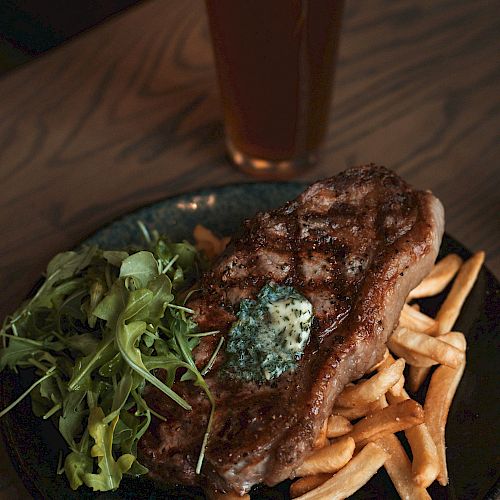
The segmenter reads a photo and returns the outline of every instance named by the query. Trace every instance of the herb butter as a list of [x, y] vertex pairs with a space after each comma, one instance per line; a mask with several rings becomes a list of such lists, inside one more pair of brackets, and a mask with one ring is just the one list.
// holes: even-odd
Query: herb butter
[[241, 301], [237, 320], [231, 328], [228, 338], [226, 369], [234, 376], [246, 380], [262, 381], [274, 379], [286, 371], [295, 368], [297, 361], [301, 356], [310, 334], [313, 315], [312, 304], [292, 287], [278, 285], [273, 283], [269, 283], [263, 287], [255, 300], [245, 299]]

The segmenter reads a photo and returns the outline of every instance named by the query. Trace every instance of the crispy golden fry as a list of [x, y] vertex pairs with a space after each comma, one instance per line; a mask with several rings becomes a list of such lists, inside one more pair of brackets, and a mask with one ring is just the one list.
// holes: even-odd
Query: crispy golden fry
[[410, 372], [412, 367], [430, 367], [434, 365], [438, 364], [438, 362], [428, 357], [419, 354], [414, 351], [406, 346], [401, 344], [397, 342], [391, 342], [390, 338], [387, 344], [391, 352], [400, 357], [404, 358], [410, 367]]
[[369, 443], [343, 468], [331, 478], [321, 485], [298, 498], [301, 500], [337, 500], [344, 499], [351, 495], [365, 484], [377, 471], [384, 463], [389, 456], [382, 448], [373, 443]]
[[430, 335], [436, 333], [438, 329], [438, 323], [434, 319], [406, 304], [405, 304], [402, 309], [399, 321], [399, 325], [415, 331], [426, 333]]
[[332, 414], [342, 416], [350, 420], [354, 420], [365, 416], [387, 406], [387, 403], [384, 396], [379, 399], [367, 405], [358, 406], [350, 408], [338, 407], [334, 407], [332, 410]]
[[429, 499], [431, 498], [424, 487], [418, 486], [413, 482], [412, 467], [410, 461], [397, 437], [393, 434], [389, 434], [375, 442], [388, 453], [389, 457], [385, 462], [384, 466], [396, 489], [402, 499], [414, 500]]
[[382, 365], [383, 365], [389, 355], [389, 352], [387, 348], [386, 348], [384, 352], [383, 358], [377, 363], [372, 366], [368, 371], [367, 369], [367, 373], [370, 373], [376, 371]]
[[438, 338], [433, 337], [426, 334], [409, 330], [405, 328], [398, 327], [393, 333], [388, 344], [390, 349], [397, 353], [398, 346], [402, 346], [418, 355], [429, 358], [441, 364], [455, 368], [461, 363], [465, 355], [464, 352], [445, 342]]
[[346, 434], [352, 430], [352, 425], [347, 418], [339, 415], [332, 415], [328, 418], [327, 425], [327, 438], [334, 438], [342, 436]]
[[[427, 377], [429, 373], [429, 367], [438, 363], [430, 358], [418, 355], [410, 350], [403, 347], [404, 346], [394, 344], [391, 346], [394, 353], [405, 358], [410, 366], [408, 378], [408, 385], [411, 391], [416, 392]], [[449, 332], [449, 333], [439, 336], [439, 340], [446, 342], [448, 335], [452, 335], [456, 332]]]
[[405, 363], [404, 359], [399, 359], [393, 364], [385, 368], [367, 380], [364, 380], [356, 385], [346, 387], [342, 393], [337, 398], [336, 402], [337, 406], [348, 407], [363, 406], [377, 400], [389, 390], [393, 386], [398, 382], [403, 373]]
[[439, 463], [436, 445], [435, 444], [425, 423], [424, 423], [404, 431], [411, 448], [413, 457], [412, 468], [413, 479], [416, 485], [426, 488], [432, 484], [436, 478], [439, 472]]
[[403, 389], [400, 394], [393, 394], [390, 392], [387, 393], [386, 398], [390, 405], [394, 405], [398, 403], [402, 402], [408, 399], [411, 399], [409, 395], [404, 388]]
[[429, 367], [413, 366], [410, 365], [408, 376], [408, 385], [409, 389], [413, 392], [417, 392], [420, 387], [423, 383], [429, 373], [430, 369]]
[[[425, 423], [409, 428], [404, 431], [411, 448], [413, 457], [412, 468], [412, 472], [415, 484], [423, 488], [427, 488], [436, 478], [439, 471], [439, 464], [436, 446]], [[400, 394], [394, 394], [391, 389], [386, 396], [391, 404], [399, 403], [410, 398], [404, 387]]]
[[[421, 424], [405, 430], [405, 434], [411, 448], [413, 457], [412, 470], [414, 480], [417, 485], [426, 488], [435, 480], [439, 471], [439, 465], [436, 447], [425, 423]], [[398, 403], [410, 398], [404, 387], [400, 394], [394, 394], [390, 391], [387, 395], [388, 400], [392, 404]]]
[[329, 442], [327, 436], [327, 425], [328, 419], [326, 419], [316, 440], [313, 446], [314, 449], [321, 448], [329, 444]]
[[228, 243], [230, 238], [226, 237], [222, 238], [218, 238], [214, 233], [207, 228], [197, 223], [193, 231], [193, 236], [195, 240], [195, 245], [198, 250], [204, 251], [208, 258], [212, 259], [219, 255], [224, 250]]
[[408, 399], [396, 404], [387, 406], [387, 407], [368, 415], [365, 418], [354, 424], [353, 429], [347, 436], [352, 437], [356, 443], [357, 448], [361, 447], [368, 442], [383, 435], [397, 432], [421, 424], [424, 420], [424, 412], [421, 406], [414, 400]]
[[460, 267], [462, 263], [462, 259], [456, 254], [449, 254], [437, 263], [426, 278], [414, 289], [409, 293], [408, 300], [436, 295], [445, 289], [448, 284], [453, 278]]
[[290, 485], [290, 494], [291, 498], [299, 497], [304, 494], [319, 486], [332, 477], [332, 474], [323, 473], [304, 477], [299, 479]]
[[[436, 446], [425, 423], [409, 428], [404, 431], [411, 448], [413, 457], [412, 466], [412, 472], [415, 484], [423, 488], [427, 488], [436, 478], [439, 471], [439, 464]], [[404, 387], [400, 394], [394, 394], [390, 392], [386, 395], [391, 404], [399, 403], [410, 398]]]
[[388, 392], [396, 395], [401, 394], [401, 393], [404, 389], [405, 378], [404, 375], [402, 375], [398, 382], [392, 387], [390, 388]]
[[[438, 482], [443, 486], [448, 484], [448, 476], [446, 460], [445, 435], [445, 430], [448, 413], [458, 385], [465, 369], [465, 358], [459, 367], [453, 369], [446, 366], [440, 366], [433, 373], [427, 393], [424, 405], [425, 413], [425, 421], [433, 440], [436, 445], [438, 453], [440, 470], [438, 477]], [[457, 348], [465, 350], [466, 346], [466, 341], [464, 335], [456, 331], [453, 336], [448, 336], [448, 341], [453, 343]]]
[[440, 335], [450, 331], [454, 325], [464, 303], [476, 280], [481, 267], [484, 261], [485, 253], [481, 251], [476, 253], [462, 265], [450, 291], [437, 314], [436, 319], [439, 324], [438, 334]]
[[306, 476], [321, 473], [333, 473], [339, 470], [352, 458], [355, 448], [354, 440], [350, 437], [341, 437], [332, 444], [323, 448], [316, 450], [303, 462], [301, 466], [296, 469], [296, 476]]
[[[388, 390], [387, 394], [391, 394], [395, 396], [401, 395], [404, 390], [404, 386], [405, 378], [402, 374], [398, 382]], [[384, 369], [386, 367], [390, 366], [396, 362], [392, 355], [389, 352], [382, 364], [379, 364], [378, 370]]]

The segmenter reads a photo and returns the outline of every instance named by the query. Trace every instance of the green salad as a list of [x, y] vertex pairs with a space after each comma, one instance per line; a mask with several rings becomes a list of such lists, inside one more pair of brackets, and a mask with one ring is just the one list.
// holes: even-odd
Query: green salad
[[[137, 443], [149, 426], [152, 416], [164, 419], [149, 408], [143, 397], [144, 386], [151, 383], [188, 411], [191, 406], [171, 389], [175, 380], [189, 381], [201, 387], [213, 405], [196, 471], [200, 470], [214, 410], [213, 398], [200, 372], [193, 363], [192, 352], [202, 336], [218, 332], [198, 332], [190, 310], [184, 305], [189, 296], [188, 289], [197, 279], [206, 262], [189, 242], [174, 243], [155, 232], [150, 233], [140, 224], [146, 240], [145, 248], [128, 251], [110, 251], [91, 246], [59, 254], [50, 261], [43, 283], [33, 297], [4, 321], [0, 334], [0, 370], [34, 367], [37, 379], [30, 388], [8, 407], [0, 411], [0, 418], [30, 393], [33, 409], [37, 416], [54, 419], [69, 448], [59, 472], [64, 471], [72, 488], [76, 489], [83, 484], [98, 492], [117, 489], [123, 476], [145, 474], [148, 470], [137, 460]], [[166, 375], [160, 380], [154, 373], [160, 367]]]

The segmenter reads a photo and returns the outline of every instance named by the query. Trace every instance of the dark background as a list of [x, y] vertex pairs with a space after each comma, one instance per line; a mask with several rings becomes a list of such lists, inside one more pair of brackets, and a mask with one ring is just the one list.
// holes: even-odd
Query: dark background
[[140, 0], [103, 0], [99, 1], [87, 0], [0, 0], [0, 75], [4, 74], [11, 69], [62, 43], [69, 38], [97, 24], [104, 19], [115, 14], [132, 5]]

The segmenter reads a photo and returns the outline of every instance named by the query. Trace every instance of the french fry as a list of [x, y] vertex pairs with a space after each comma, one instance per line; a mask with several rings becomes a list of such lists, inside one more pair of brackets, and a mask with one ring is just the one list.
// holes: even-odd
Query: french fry
[[448, 295], [442, 305], [436, 316], [436, 320], [439, 324], [438, 334], [440, 335], [450, 331], [454, 325], [458, 317], [462, 307], [476, 280], [480, 269], [484, 261], [485, 253], [481, 251], [476, 253], [462, 265]]
[[405, 378], [404, 375], [402, 375], [399, 380], [394, 386], [390, 388], [388, 392], [396, 395], [401, 394], [401, 393], [404, 389]]
[[193, 236], [195, 240], [195, 245], [198, 250], [204, 251], [208, 258], [212, 259], [219, 255], [226, 247], [229, 241], [229, 237], [219, 238], [211, 231], [207, 228], [197, 223], [193, 231]]
[[337, 500], [344, 499], [351, 495], [364, 485], [377, 471], [384, 463], [389, 455], [380, 447], [373, 443], [369, 443], [344, 467], [331, 478], [318, 487], [299, 497], [298, 500], [323, 500], [327, 498], [330, 500]]
[[400, 394], [393, 394], [390, 392], [387, 393], [386, 397], [390, 405], [394, 405], [398, 403], [402, 402], [408, 399], [411, 399], [409, 395], [404, 388], [403, 389]]
[[352, 425], [347, 418], [339, 415], [332, 415], [328, 418], [327, 425], [327, 429], [326, 434], [328, 438], [334, 438], [342, 436], [346, 434], [352, 430]]
[[429, 373], [430, 369], [429, 367], [425, 367], [413, 365], [414, 366], [410, 366], [408, 374], [408, 385], [409, 389], [413, 392], [417, 392], [420, 387], [423, 383]]
[[[425, 422], [414, 427], [409, 428], [404, 431], [411, 448], [413, 457], [412, 466], [412, 473], [415, 484], [423, 488], [427, 488], [436, 478], [439, 471], [439, 464], [436, 446], [425, 423]], [[400, 394], [395, 394], [391, 391], [388, 392], [387, 398], [391, 404], [396, 404], [401, 402], [410, 398], [404, 387]], [[425, 417], [425, 409], [424, 411], [424, 419]]]
[[325, 419], [325, 420], [322, 427], [320, 432], [313, 445], [313, 448], [316, 449], [321, 448], [329, 444], [327, 436], [327, 425], [328, 419]]
[[436, 445], [435, 444], [425, 423], [424, 423], [404, 431], [411, 448], [413, 457], [412, 468], [413, 477], [415, 484], [425, 489], [432, 484], [436, 478], [440, 470]]
[[457, 335], [462, 336], [463, 332], [451, 331], [450, 332], [443, 334], [438, 337], [439, 339], [440, 340], [449, 344], [456, 348], [462, 350], [462, 346], [464, 346], [464, 344], [466, 349], [466, 345], [466, 344], [459, 343], [456, 341]]
[[396, 360], [394, 358], [389, 351], [387, 355], [384, 359], [381, 363], [380, 362], [377, 368], [378, 371], [382, 370], [394, 364]]
[[206, 255], [210, 258], [214, 257], [217, 253], [219, 240], [209, 229], [197, 223], [193, 231], [193, 236], [195, 240], [195, 245], [198, 250], [204, 251]]
[[367, 380], [364, 380], [356, 385], [346, 387], [342, 393], [338, 397], [335, 404], [342, 407], [352, 407], [365, 405], [377, 400], [389, 390], [394, 385], [399, 381], [404, 369], [405, 363], [404, 359], [399, 359], [393, 364], [385, 368]]
[[[436, 447], [427, 427], [425, 422], [414, 427], [409, 428], [404, 431], [411, 448], [413, 457], [412, 466], [412, 472], [415, 484], [421, 487], [426, 488], [435, 480], [439, 471], [439, 464]], [[391, 404], [399, 403], [410, 398], [404, 387], [400, 394], [394, 394], [390, 392], [386, 395]], [[425, 409], [424, 411], [424, 419], [425, 417]]]
[[417, 353], [410, 348], [400, 343], [389, 340], [387, 344], [391, 352], [396, 355], [405, 359], [410, 368], [417, 367], [430, 367], [434, 365], [438, 364], [438, 362], [426, 356]]
[[456, 274], [462, 263], [462, 259], [457, 254], [449, 254], [437, 263], [431, 271], [428, 276], [424, 278], [420, 284], [409, 293], [408, 300], [436, 295], [443, 291]]
[[[389, 389], [387, 394], [391, 394], [395, 396], [401, 395], [404, 390], [404, 386], [405, 378], [402, 374], [399, 381], [393, 386]], [[389, 352], [382, 364], [380, 364], [379, 369], [382, 369], [386, 367], [390, 366], [396, 362], [392, 355]]]
[[387, 406], [387, 403], [384, 396], [379, 399], [367, 405], [358, 406], [349, 408], [339, 407], [334, 407], [332, 410], [332, 414], [342, 416], [350, 420], [354, 420], [365, 416]]
[[380, 361], [376, 363], [368, 370], [367, 369], [367, 373], [370, 373], [376, 371], [382, 365], [383, 365], [387, 358], [389, 354], [389, 352], [387, 348], [386, 348], [384, 352], [383, 357]]
[[350, 437], [341, 437], [337, 441], [330, 445], [314, 451], [296, 470], [296, 476], [306, 476], [321, 473], [333, 473], [339, 470], [352, 458], [355, 448], [355, 441]]
[[429, 499], [431, 498], [424, 487], [415, 485], [413, 479], [411, 463], [407, 455], [397, 437], [393, 434], [389, 434], [375, 442], [390, 455], [383, 465], [387, 472], [397, 491], [402, 499], [417, 500]]
[[411, 331], [405, 328], [398, 327], [393, 333], [389, 341], [389, 348], [398, 354], [397, 351], [398, 346], [402, 346], [418, 355], [424, 356], [428, 358], [432, 359], [438, 363], [455, 368], [461, 363], [465, 355], [463, 351], [439, 339], [420, 332]]
[[430, 335], [436, 333], [438, 329], [438, 325], [437, 321], [423, 313], [406, 304], [405, 304], [402, 309], [399, 321], [399, 325], [415, 331], [426, 333]]
[[[445, 435], [445, 430], [448, 413], [455, 393], [464, 371], [466, 362], [464, 358], [462, 363], [456, 368], [452, 368], [445, 366], [438, 367], [433, 373], [427, 393], [424, 405], [425, 415], [425, 421], [428, 429], [436, 446], [438, 454], [440, 471], [438, 475], [438, 482], [444, 486], [448, 484], [448, 476], [446, 458]], [[453, 336], [448, 336], [448, 341], [453, 343], [455, 347], [465, 350], [466, 346], [466, 341], [464, 335], [456, 331]]]
[[[404, 356], [410, 366], [408, 377], [408, 386], [412, 392], [417, 392], [420, 387], [429, 374], [429, 367], [438, 364], [437, 361], [431, 359], [415, 353], [400, 344], [393, 343], [389, 342], [388, 344], [393, 352], [399, 356]], [[455, 332], [450, 332], [438, 337], [439, 340], [445, 342], [448, 335], [451, 335]]]
[[355, 424], [354, 423], [353, 429], [347, 436], [353, 438], [356, 443], [358, 449], [368, 442], [383, 435], [398, 432], [422, 423], [424, 420], [424, 412], [421, 406], [414, 400], [409, 399], [393, 405], [390, 405], [367, 416]]
[[291, 498], [299, 497], [304, 494], [319, 486], [332, 477], [332, 474], [323, 473], [304, 477], [299, 479], [291, 484], [290, 489], [290, 494]]

